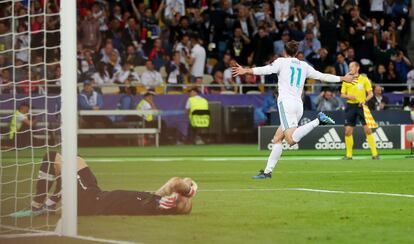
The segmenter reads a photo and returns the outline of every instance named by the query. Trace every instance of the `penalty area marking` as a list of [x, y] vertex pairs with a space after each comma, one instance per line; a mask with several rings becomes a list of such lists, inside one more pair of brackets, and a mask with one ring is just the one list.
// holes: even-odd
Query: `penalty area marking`
[[320, 193], [341, 194], [362, 195], [375, 195], [382, 196], [397, 197], [410, 198], [414, 198], [414, 194], [405, 194], [393, 193], [371, 192], [360, 192], [348, 191], [330, 190], [322, 189], [300, 188], [256, 188], [258, 189], [251, 188], [247, 188], [245, 189], [200, 189], [199, 192], [241, 192], [262, 191], [293, 191], [314, 192]]

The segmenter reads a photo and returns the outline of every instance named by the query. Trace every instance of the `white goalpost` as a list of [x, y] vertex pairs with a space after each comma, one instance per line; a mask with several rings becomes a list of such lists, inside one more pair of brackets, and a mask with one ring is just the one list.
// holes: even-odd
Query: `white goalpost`
[[[76, 47], [77, 43], [76, 26], [76, 0], [0, 0], [0, 238], [8, 236], [54, 235], [77, 236], [77, 167], [76, 163], [77, 147], [77, 64]], [[61, 152], [63, 158], [61, 175], [62, 187], [61, 193], [62, 201], [54, 211], [44, 213], [40, 216], [32, 215], [17, 217], [13, 213], [31, 210], [31, 203], [35, 196], [39, 170], [43, 156], [53, 151]]]
[[62, 70], [62, 154], [63, 158], [62, 173], [62, 224], [60, 234], [68, 236], [77, 236], [77, 167], [76, 163], [77, 149], [77, 90], [76, 86], [77, 82], [77, 70], [76, 47], [77, 42], [76, 23], [76, 0], [65, 0], [61, 2], [61, 42], [62, 58], [61, 62]]

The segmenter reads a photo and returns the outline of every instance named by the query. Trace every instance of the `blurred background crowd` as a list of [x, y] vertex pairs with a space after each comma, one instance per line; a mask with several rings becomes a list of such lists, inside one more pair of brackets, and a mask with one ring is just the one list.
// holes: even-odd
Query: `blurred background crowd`
[[[203, 85], [202, 92], [211, 94], [228, 93], [260, 93], [277, 83], [277, 75], [260, 77], [250, 76], [232, 78], [230, 66], [236, 62], [242, 65], [261, 66], [270, 63], [282, 55], [285, 41], [294, 40], [300, 42], [299, 59], [304, 60], [320, 71], [338, 75], [347, 74], [349, 62], [356, 60], [361, 63], [362, 71], [376, 84], [383, 84], [384, 91], [407, 91], [408, 85], [414, 82], [413, 66], [407, 51], [410, 40], [410, 28], [411, 2], [407, 0], [268, 0], [261, 1], [247, 0], [78, 0], [77, 26], [78, 30], [77, 56], [78, 62], [78, 83], [92, 83], [98, 92], [108, 93], [125, 92], [125, 87], [134, 86], [134, 91], [142, 93], [151, 88], [158, 93], [184, 93], [193, 85]], [[61, 68], [59, 64], [59, 17], [56, 13], [59, 6], [59, 0], [24, 0], [16, 3], [6, 2], [0, 3], [0, 93], [11, 93], [13, 82], [19, 82], [18, 93], [45, 92], [43, 82], [48, 82], [47, 92], [59, 92]], [[337, 92], [337, 87], [324, 88], [320, 81], [307, 80], [307, 92], [330, 96]]]

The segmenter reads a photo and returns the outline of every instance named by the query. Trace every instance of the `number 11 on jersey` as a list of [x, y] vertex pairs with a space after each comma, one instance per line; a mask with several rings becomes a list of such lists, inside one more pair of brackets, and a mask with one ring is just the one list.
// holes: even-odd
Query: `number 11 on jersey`
[[[301, 74], [301, 70], [303, 69], [299, 68], [296, 68], [297, 72], [297, 76], [296, 87], [299, 88], [300, 86]], [[293, 86], [294, 86], [294, 81], [295, 71], [295, 67], [291, 66], [290, 65], [291, 72], [291, 76], [290, 85]]]

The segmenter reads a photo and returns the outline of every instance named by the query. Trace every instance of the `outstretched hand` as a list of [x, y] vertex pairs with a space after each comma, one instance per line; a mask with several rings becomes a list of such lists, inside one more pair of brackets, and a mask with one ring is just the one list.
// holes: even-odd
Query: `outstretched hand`
[[342, 77], [342, 80], [347, 83], [353, 84], [357, 83], [357, 76], [354, 75], [350, 73], [347, 73], [346, 75]]
[[238, 75], [243, 75], [247, 74], [247, 69], [243, 68], [242, 66], [237, 63], [235, 63], [232, 67], [232, 73], [233, 77], [240, 76]]

